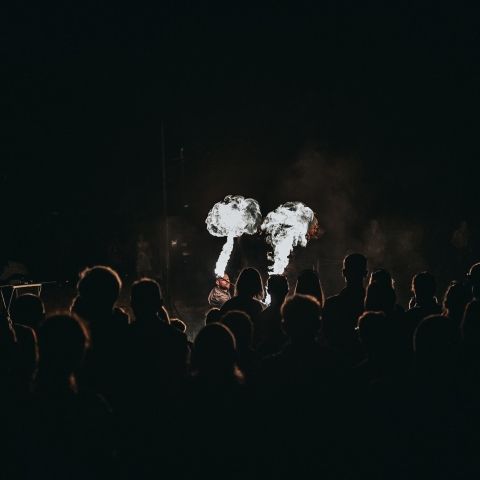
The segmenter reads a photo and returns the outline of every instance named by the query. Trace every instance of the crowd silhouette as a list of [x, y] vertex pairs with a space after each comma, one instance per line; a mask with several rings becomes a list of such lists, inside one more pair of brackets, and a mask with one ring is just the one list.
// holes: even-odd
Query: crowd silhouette
[[[312, 478], [475, 478], [480, 472], [480, 456], [477, 449], [480, 424], [480, 264], [474, 264], [466, 276], [452, 282], [439, 302], [435, 277], [427, 271], [413, 274], [409, 306], [399, 305], [391, 273], [382, 268], [369, 274], [366, 257], [358, 253], [348, 255], [343, 263], [344, 290], [326, 299], [318, 272], [303, 270], [292, 290], [285, 275], [270, 275], [265, 290], [260, 273], [255, 268], [245, 268], [237, 278], [235, 294], [218, 308], [206, 308], [201, 331], [189, 342], [187, 323], [178, 318], [171, 318], [158, 281], [144, 277], [132, 283], [129, 310], [117, 306], [123, 282], [117, 272], [103, 265], [81, 271], [70, 311], [46, 312], [41, 298], [28, 293], [15, 299], [9, 312], [2, 315], [0, 329], [1, 432], [3, 443], [2, 478]], [[270, 305], [264, 305], [265, 293], [269, 293]]]

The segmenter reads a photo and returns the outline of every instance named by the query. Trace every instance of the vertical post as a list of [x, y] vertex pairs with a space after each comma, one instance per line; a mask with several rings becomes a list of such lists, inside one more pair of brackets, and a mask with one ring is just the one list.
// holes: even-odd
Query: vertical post
[[182, 146], [180, 149], [180, 156], [179, 154], [181, 169], [181, 200], [180, 198], [181, 204], [181, 212], [183, 212], [185, 208], [186, 201], [185, 196], [185, 171], [184, 154], [184, 150]]
[[166, 156], [165, 149], [165, 144], [164, 123], [162, 120], [161, 125], [161, 149], [162, 171], [162, 184], [163, 208], [162, 212], [164, 227], [164, 283], [163, 287], [164, 295], [169, 299], [170, 287], [169, 283], [170, 277], [169, 273], [170, 267], [169, 232], [167, 201], [168, 203], [167, 186]]

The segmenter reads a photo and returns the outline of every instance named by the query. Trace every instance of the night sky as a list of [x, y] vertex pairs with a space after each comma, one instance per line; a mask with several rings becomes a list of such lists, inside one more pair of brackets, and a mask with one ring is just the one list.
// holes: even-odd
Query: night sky
[[[465, 219], [471, 232], [471, 257], [478, 253], [478, 177], [474, 174], [479, 156], [478, 125], [480, 77], [478, 11], [440, 2], [383, 2], [322, 2], [323, 6], [282, 8], [273, 1], [260, 6], [209, 10], [204, 2], [162, 2], [147, 6], [83, 1], [48, 9], [42, 2], [19, 2], [1, 17], [1, 134], [2, 258], [24, 261], [37, 276], [66, 277], [83, 265], [108, 260], [108, 246], [117, 241], [127, 256], [133, 255], [137, 233], [142, 231], [154, 244], [162, 212], [161, 123], [165, 126], [169, 215], [181, 218], [197, 241], [216, 252], [222, 243], [205, 233], [204, 220], [210, 207], [230, 192], [258, 199], [265, 214], [287, 200], [303, 200], [316, 211], [325, 234], [312, 249], [327, 262], [340, 258], [349, 250], [362, 249], [395, 271], [409, 258], [411, 268], [436, 267], [449, 255], [451, 233]], [[178, 158], [183, 146], [185, 176]]]

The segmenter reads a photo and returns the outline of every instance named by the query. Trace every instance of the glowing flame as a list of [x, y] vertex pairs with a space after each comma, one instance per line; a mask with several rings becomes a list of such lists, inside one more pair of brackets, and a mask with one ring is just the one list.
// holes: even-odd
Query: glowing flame
[[269, 268], [269, 274], [283, 274], [289, 262], [289, 256], [295, 246], [306, 246], [308, 240], [307, 235], [310, 225], [315, 219], [313, 211], [301, 202], [287, 202], [268, 214], [263, 221], [261, 228], [266, 234], [266, 239], [273, 249], [273, 255], [269, 253], [269, 259], [274, 262]]
[[242, 196], [235, 196], [229, 195], [221, 202], [216, 203], [212, 208], [209, 213], [206, 220], [207, 228], [210, 234], [221, 237], [227, 237], [227, 240], [223, 247], [215, 267], [215, 274], [220, 277], [224, 275], [225, 269], [233, 249], [234, 242], [234, 238], [240, 236], [245, 233], [250, 234], [256, 233], [261, 223], [262, 218], [259, 205], [256, 200], [249, 198], [246, 199]]

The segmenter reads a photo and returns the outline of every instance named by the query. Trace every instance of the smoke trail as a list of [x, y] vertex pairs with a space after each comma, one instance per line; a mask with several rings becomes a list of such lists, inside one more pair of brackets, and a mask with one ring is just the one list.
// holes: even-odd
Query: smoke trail
[[206, 220], [207, 228], [210, 234], [220, 237], [227, 237], [227, 240], [223, 247], [215, 267], [215, 274], [218, 276], [223, 276], [234, 245], [234, 238], [240, 236], [245, 233], [250, 234], [256, 233], [260, 225], [262, 218], [259, 205], [256, 200], [249, 198], [246, 199], [242, 196], [227, 195], [222, 202], [218, 202], [213, 206], [208, 215]]
[[268, 214], [263, 221], [261, 228], [267, 235], [266, 240], [273, 248], [273, 255], [269, 254], [269, 259], [274, 262], [269, 268], [269, 274], [282, 274], [287, 266], [289, 261], [289, 256], [295, 246], [306, 246], [307, 242], [307, 234], [310, 225], [314, 220], [314, 214], [312, 210], [301, 202], [287, 202]]
[[222, 277], [224, 275], [226, 266], [231, 255], [233, 249], [234, 243], [234, 236], [228, 236], [225, 244], [223, 245], [222, 250], [217, 261], [215, 269], [215, 273], [218, 277]]

